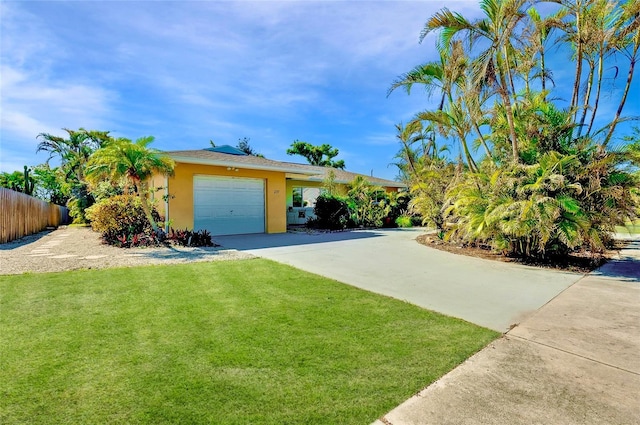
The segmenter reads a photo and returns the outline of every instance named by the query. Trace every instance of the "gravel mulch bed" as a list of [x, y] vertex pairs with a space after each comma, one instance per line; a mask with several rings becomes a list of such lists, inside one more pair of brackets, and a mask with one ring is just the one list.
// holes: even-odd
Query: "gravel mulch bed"
[[199, 261], [214, 261], [243, 259], [255, 257], [250, 254], [222, 247], [201, 248], [179, 247], [135, 248], [119, 248], [104, 244], [101, 240], [99, 234], [86, 227], [72, 227], [62, 226], [56, 230], [42, 232], [0, 245], [0, 274], [42, 273], [84, 269], [98, 269], [118, 267], [126, 267], [155, 264], [172, 264]]

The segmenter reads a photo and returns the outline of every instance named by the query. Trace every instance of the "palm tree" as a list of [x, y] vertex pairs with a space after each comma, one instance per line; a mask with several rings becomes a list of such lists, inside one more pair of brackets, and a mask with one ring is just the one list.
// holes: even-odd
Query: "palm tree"
[[148, 188], [147, 181], [155, 174], [171, 175], [175, 166], [174, 161], [160, 151], [147, 147], [155, 139], [150, 136], [137, 139], [135, 142], [125, 138], [114, 140], [95, 152], [90, 158], [87, 169], [87, 176], [94, 184], [105, 179], [116, 181], [122, 178], [126, 178], [133, 188], [134, 193], [141, 199], [141, 203], [148, 220], [153, 229], [158, 235], [162, 234], [152, 214], [152, 207], [148, 197]]
[[36, 137], [43, 140], [38, 144], [36, 152], [44, 151], [49, 153], [49, 157], [46, 162], [48, 165], [50, 160], [56, 157], [60, 160], [60, 167], [64, 173], [64, 184], [68, 185], [71, 196], [68, 202], [70, 213], [74, 218], [75, 222], [83, 223], [87, 221], [83, 211], [95, 201], [88, 190], [88, 186], [85, 176], [85, 168], [91, 154], [105, 144], [111, 139], [107, 131], [89, 131], [82, 128], [76, 130], [64, 129], [68, 134], [68, 138], [42, 133]]
[[516, 134], [512, 106], [512, 96], [515, 96], [511, 66], [513, 62], [514, 43], [517, 39], [515, 32], [518, 24], [528, 16], [523, 9], [528, 0], [482, 0], [480, 6], [485, 14], [485, 18], [474, 21], [469, 21], [460, 14], [451, 12], [446, 7], [431, 17], [424, 27], [421, 36], [421, 41], [430, 33], [436, 30], [440, 30], [439, 49], [449, 45], [456, 37], [467, 35], [467, 49], [469, 53], [474, 52], [481, 46], [489, 46], [479, 51], [473, 61], [473, 81], [476, 86], [491, 91], [495, 90], [503, 102], [509, 127], [509, 132], [512, 149], [513, 162], [518, 162], [518, 138]]
[[614, 44], [617, 51], [629, 60], [629, 68], [624, 90], [614, 118], [609, 127], [609, 130], [602, 144], [603, 149], [608, 144], [620, 119], [631, 85], [636, 63], [640, 52], [640, 0], [629, 0], [621, 6], [623, 11], [622, 15], [621, 24], [618, 30]]
[[57, 157], [59, 158], [68, 178], [72, 177], [76, 179], [80, 182], [84, 182], [84, 169], [87, 162], [92, 153], [104, 145], [111, 139], [108, 131], [104, 132], [100, 131], [88, 131], [82, 128], [76, 131], [65, 128], [63, 130], [67, 132], [70, 137], [65, 138], [45, 133], [41, 133], [35, 138], [40, 138], [43, 140], [38, 144], [36, 152], [44, 151], [49, 153], [49, 157], [46, 162], [48, 163], [52, 158]]
[[440, 99], [438, 110], [442, 110], [445, 104], [445, 100], [452, 101], [453, 97], [453, 89], [456, 84], [460, 84], [464, 81], [467, 62], [461, 43], [457, 41], [443, 49], [439, 49], [439, 61], [431, 62], [416, 66], [415, 68], [397, 78], [392, 84], [387, 93], [387, 97], [396, 89], [402, 87], [409, 95], [414, 84], [418, 84], [423, 85], [428, 96], [432, 96], [436, 90], [440, 95]]

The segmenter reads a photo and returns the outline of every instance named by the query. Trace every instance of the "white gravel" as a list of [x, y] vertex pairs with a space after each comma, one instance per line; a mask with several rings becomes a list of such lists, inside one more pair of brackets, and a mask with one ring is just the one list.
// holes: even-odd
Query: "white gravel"
[[142, 248], [119, 248], [103, 244], [99, 234], [86, 227], [72, 227], [62, 226], [56, 230], [43, 232], [0, 245], [0, 274], [40, 273], [84, 269], [96, 269], [137, 266], [153, 264], [171, 264], [201, 261], [214, 261], [243, 259], [255, 257], [250, 254], [222, 247], [193, 248], [183, 247]]

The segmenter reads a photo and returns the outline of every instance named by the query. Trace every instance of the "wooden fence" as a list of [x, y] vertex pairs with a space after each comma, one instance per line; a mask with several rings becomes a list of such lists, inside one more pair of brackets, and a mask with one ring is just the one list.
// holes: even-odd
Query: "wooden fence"
[[8, 189], [0, 188], [0, 243], [5, 243], [43, 230], [48, 227], [55, 227], [69, 222], [68, 208], [53, 204], [25, 194]]

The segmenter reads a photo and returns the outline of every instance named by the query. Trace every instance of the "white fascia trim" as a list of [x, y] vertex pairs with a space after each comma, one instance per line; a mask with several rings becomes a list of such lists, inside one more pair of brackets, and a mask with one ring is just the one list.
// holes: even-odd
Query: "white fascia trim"
[[241, 162], [224, 161], [216, 160], [210, 160], [198, 158], [175, 156], [170, 157], [176, 162], [203, 165], [209, 165], [225, 167], [232, 167], [240, 169], [262, 170], [267, 171], [274, 171], [307, 175], [316, 175], [318, 171], [307, 171], [296, 168], [291, 168], [275, 166], [253, 164], [249, 164]]
[[[385, 187], [389, 187], [406, 188], [406, 186], [400, 183], [394, 182], [389, 182], [390, 184], [383, 183], [376, 181], [369, 181], [370, 184], [377, 186]], [[313, 177], [309, 179], [308, 180], [308, 181], [317, 182], [322, 182], [325, 180], [322, 178]], [[335, 182], [339, 184], [347, 184], [351, 183], [352, 180], [346, 181], [348, 180], [342, 180], [336, 179]]]

